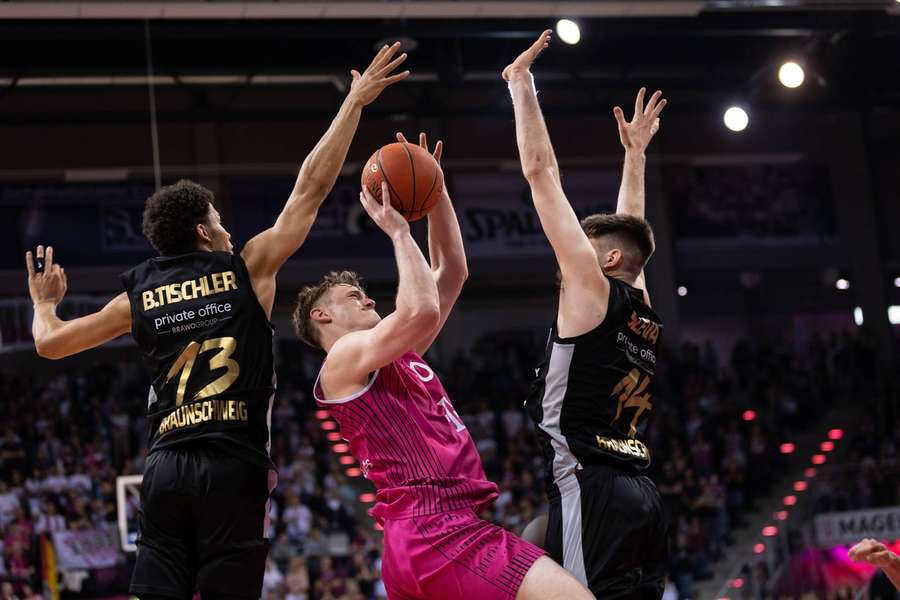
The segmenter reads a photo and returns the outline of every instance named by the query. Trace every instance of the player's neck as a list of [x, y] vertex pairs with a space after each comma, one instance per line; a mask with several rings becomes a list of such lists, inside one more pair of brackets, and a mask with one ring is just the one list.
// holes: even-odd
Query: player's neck
[[605, 275], [610, 278], [614, 278], [627, 284], [633, 287], [637, 279], [637, 276], [631, 273], [616, 269], [610, 270], [604, 270]]

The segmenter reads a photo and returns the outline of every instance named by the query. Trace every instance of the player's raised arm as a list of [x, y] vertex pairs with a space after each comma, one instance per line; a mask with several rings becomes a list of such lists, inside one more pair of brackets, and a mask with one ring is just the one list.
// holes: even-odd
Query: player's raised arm
[[358, 125], [363, 107], [374, 101], [386, 87], [407, 77], [410, 71], [394, 72], [406, 59], [406, 53], [394, 57], [400, 46], [399, 42], [390, 46], [386, 45], [381, 48], [369, 66], [362, 74], [353, 69], [350, 90], [329, 128], [303, 162], [290, 197], [274, 225], [251, 239], [241, 252], [264, 306], [270, 308], [274, 295], [274, 277], [280, 267], [303, 243], [311, 228], [319, 208], [333, 186], [340, 172]]
[[[645, 151], [660, 125], [659, 117], [667, 102], [660, 91], [654, 92], [645, 108], [644, 99], [646, 88], [641, 87], [636, 98], [633, 117], [630, 122], [626, 121], [623, 110], [618, 106], [614, 107], [613, 113], [617, 122], [620, 139], [625, 151], [622, 179], [619, 191], [616, 210], [617, 214], [626, 214], [641, 218], [645, 218], [645, 168], [646, 158]], [[645, 290], [645, 301], [650, 304], [643, 271], [635, 281], [635, 286]]]
[[118, 295], [99, 311], [90, 315], [66, 321], [57, 317], [55, 309], [66, 293], [67, 281], [64, 269], [54, 261], [53, 247], [47, 247], [46, 254], [43, 246], [37, 246], [37, 261], [44, 261], [44, 268], [39, 271], [35, 268], [33, 255], [30, 251], [26, 253], [29, 293], [34, 304], [34, 314], [32, 332], [37, 353], [44, 358], [59, 359], [100, 345], [130, 331], [131, 327], [130, 304], [125, 293]]
[[504, 69], [502, 76], [508, 82], [514, 108], [517, 140], [523, 173], [531, 188], [532, 198], [544, 231], [554, 251], [564, 280], [578, 281], [586, 277], [599, 278], [609, 287], [598, 266], [597, 256], [564, 192], [562, 188], [556, 158], [537, 98], [533, 77], [530, 71], [531, 64], [549, 43], [551, 30], [545, 30], [535, 43]]
[[[431, 269], [437, 288], [440, 311], [440, 320], [433, 332], [416, 345], [416, 352], [421, 355], [425, 353], [440, 333], [457, 299], [468, 276], [468, 269], [464, 246], [458, 220], [448, 192], [445, 179], [445, 184], [440, 198], [428, 216], [428, 246]], [[442, 141], [438, 141], [432, 154], [439, 164], [443, 148]], [[419, 138], [419, 145], [428, 152], [427, 137], [423, 131]], [[397, 133], [397, 139], [401, 142], [407, 142], [402, 133]]]
[[410, 233], [408, 221], [390, 204], [388, 185], [382, 182], [382, 204], [373, 198], [367, 189], [363, 189], [360, 199], [366, 211], [380, 228], [388, 235], [393, 243], [399, 279], [395, 311], [369, 329], [349, 332], [338, 339], [329, 350], [322, 376], [322, 385], [329, 391], [341, 389], [365, 379], [373, 371], [389, 363], [418, 345], [437, 328], [441, 317], [436, 283], [429, 265]]
[[631, 121], [626, 121], [623, 110], [618, 105], [613, 110], [617, 123], [621, 142], [625, 150], [625, 155], [622, 179], [618, 196], [616, 213], [645, 218], [645, 177], [646, 149], [659, 128], [660, 124], [659, 117], [668, 100], [662, 98], [662, 91], [656, 91], [644, 107], [644, 98], [646, 88], [641, 87], [636, 97], [634, 115]]

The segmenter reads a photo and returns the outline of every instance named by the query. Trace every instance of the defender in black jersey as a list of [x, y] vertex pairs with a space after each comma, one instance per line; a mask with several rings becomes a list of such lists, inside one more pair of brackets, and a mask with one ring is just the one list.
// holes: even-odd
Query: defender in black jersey
[[503, 71], [513, 98], [521, 162], [541, 223], [556, 256], [561, 274], [559, 309], [548, 339], [545, 358], [525, 405], [535, 424], [546, 463], [546, 479], [550, 508], [543, 541], [549, 553], [600, 598], [661, 598], [667, 557], [666, 525], [659, 495], [652, 481], [639, 473], [650, 464], [650, 452], [640, 438], [653, 408], [654, 379], [662, 327], [645, 290], [643, 269], [654, 249], [653, 233], [644, 219], [644, 150], [659, 126], [659, 115], [666, 103], [657, 91], [645, 106], [643, 87], [637, 95], [634, 118], [629, 123], [618, 106], [614, 110], [626, 156], [616, 215], [591, 215], [580, 222], [564, 194], [555, 155], [538, 105], [530, 64], [549, 43], [549, 30]]
[[26, 255], [30, 293], [35, 305], [33, 335], [39, 355], [57, 359], [97, 346], [130, 331], [154, 373], [148, 398], [149, 442], [141, 493], [140, 532], [131, 592], [142, 598], [189, 599], [198, 590], [203, 598], [256, 599], [260, 597], [268, 543], [265, 536], [268, 497], [278, 480], [269, 454], [271, 409], [275, 388], [270, 317], [275, 294], [277, 270], [303, 243], [318, 210], [339, 174], [362, 111], [387, 86], [408, 76], [408, 71], [390, 75], [405, 59], [397, 44], [383, 47], [363, 75], [354, 70], [350, 90], [332, 125], [301, 166], [293, 192], [274, 225], [249, 241], [239, 255], [234, 255], [228, 232], [223, 228], [209, 189], [185, 180], [159, 190], [146, 203], [143, 231], [159, 254], [121, 275], [125, 290], [97, 313], [65, 322], [56, 317], [55, 308], [66, 292], [66, 273], [54, 260], [52, 247], [37, 247], [38, 270], [29, 251]]

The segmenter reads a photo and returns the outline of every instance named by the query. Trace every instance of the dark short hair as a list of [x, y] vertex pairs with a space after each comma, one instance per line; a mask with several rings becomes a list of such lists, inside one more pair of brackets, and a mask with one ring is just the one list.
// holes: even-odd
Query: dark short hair
[[310, 316], [310, 312], [324, 295], [333, 287], [340, 285], [349, 285], [363, 289], [362, 281], [357, 273], [350, 271], [331, 271], [324, 276], [317, 285], [306, 286], [299, 292], [292, 316], [292, 322], [295, 332], [299, 339], [309, 345], [321, 349], [321, 340], [315, 323]]
[[623, 268], [636, 275], [640, 273], [655, 250], [655, 241], [653, 232], [651, 227], [645, 219], [625, 214], [594, 214], [583, 219], [580, 224], [588, 238], [595, 239], [607, 237], [623, 252]]
[[174, 184], [163, 187], [147, 199], [143, 215], [143, 233], [160, 255], [173, 255], [192, 252], [197, 249], [196, 224], [208, 224], [209, 209], [215, 199], [212, 191], [197, 183], [183, 179]]

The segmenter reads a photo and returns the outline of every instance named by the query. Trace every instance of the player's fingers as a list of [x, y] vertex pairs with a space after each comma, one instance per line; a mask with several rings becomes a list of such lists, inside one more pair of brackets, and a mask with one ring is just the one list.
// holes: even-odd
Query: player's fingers
[[436, 161], [440, 162], [442, 156], [443, 148], [443, 141], [439, 140], [436, 144], [435, 149], [433, 155]]
[[541, 34], [531, 48], [534, 57], [536, 58], [543, 50], [549, 46], [552, 30], [548, 29], [541, 33]]
[[408, 143], [408, 141], [407, 140], [402, 132], [397, 132], [396, 135], [396, 139], [401, 143]]
[[350, 72], [351, 76], [353, 80], [359, 79], [362, 75], [356, 69], [352, 69]]
[[427, 138], [427, 134], [424, 132], [420, 132], [419, 137], [419, 143], [420, 147], [427, 151], [428, 151]]
[[626, 122], [623, 110], [619, 106], [615, 106], [613, 110], [614, 116], [620, 128], [625, 126]]
[[663, 109], [667, 104], [667, 99], [662, 99], [655, 108], [651, 116], [657, 119], [661, 113]]
[[886, 548], [882, 550], [878, 550], [870, 553], [865, 556], [865, 561], [873, 565], [879, 566], [888, 562], [889, 558], [889, 552]]
[[373, 58], [370, 64], [366, 69], [370, 69], [378, 65], [381, 59], [390, 47], [386, 44], [381, 47]]
[[878, 549], [879, 544], [871, 539], [867, 538], [858, 543], [850, 549], [849, 554], [852, 559], [857, 560], [861, 560], [865, 558], [865, 556]]
[[383, 180], [381, 183], [382, 196], [381, 197], [383, 210], [386, 214], [388, 210], [391, 205], [389, 189], [387, 181]]
[[403, 53], [385, 66], [379, 69], [378, 74], [383, 76], [393, 71], [401, 64], [407, 59], [408, 55], [405, 53]]
[[401, 81], [406, 78], [410, 75], [410, 71], [407, 70], [390, 77], [385, 78], [383, 81], [385, 85], [390, 85], [397, 82]]
[[395, 42], [389, 46], [379, 59], [377, 64], [374, 66], [378, 69], [382, 69], [387, 63], [389, 63], [399, 49], [400, 47], [400, 42]]
[[641, 87], [638, 92], [636, 97], [634, 111], [634, 116], [636, 117], [644, 113], [644, 98], [646, 90], [646, 87]]
[[46, 249], [45, 258], [45, 270], [50, 271], [53, 265], [53, 247], [49, 245]]
[[652, 113], [660, 99], [662, 95], [662, 91], [658, 90], [653, 93], [644, 109], [644, 113], [647, 117]]
[[30, 279], [35, 275], [35, 270], [33, 258], [31, 251], [27, 251], [25, 255], [25, 260], [27, 273]]
[[44, 246], [42, 245], [38, 245], [36, 250], [36, 254], [37, 258], [42, 259], [44, 258]]

